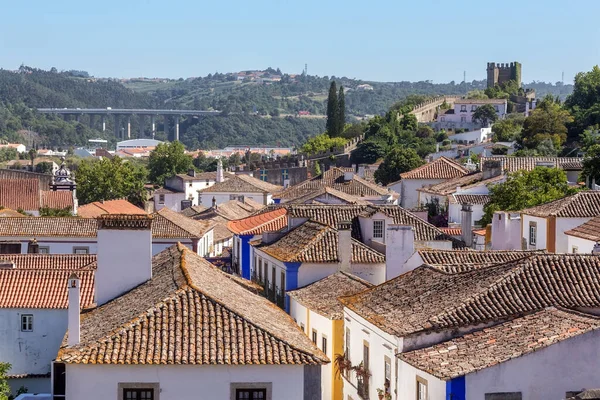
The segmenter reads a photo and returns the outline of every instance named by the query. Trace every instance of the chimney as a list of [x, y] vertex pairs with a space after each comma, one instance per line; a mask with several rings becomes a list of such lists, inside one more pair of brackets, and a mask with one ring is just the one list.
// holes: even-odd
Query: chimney
[[344, 181], [347, 182], [352, 181], [353, 177], [355, 173], [354, 171], [344, 171]]
[[365, 165], [363, 164], [359, 164], [357, 172], [357, 175], [362, 178], [364, 178], [365, 174]]
[[600, 243], [595, 243], [593, 248], [592, 253], [594, 255], [600, 255]]
[[389, 224], [386, 230], [385, 246], [386, 272], [385, 280], [389, 280], [400, 275], [404, 271], [404, 266], [407, 261], [415, 252], [414, 237], [414, 231], [413, 227], [409, 225]]
[[68, 338], [67, 343], [69, 347], [78, 345], [80, 341], [80, 280], [76, 274], [72, 273], [68, 279]]
[[28, 254], [38, 254], [39, 252], [39, 245], [36, 239], [34, 238], [30, 240], [28, 244], [27, 251]]
[[277, 231], [267, 231], [262, 233], [261, 238], [261, 242], [264, 244], [270, 244], [278, 240], [284, 236], [287, 232]]
[[152, 233], [151, 229], [152, 217], [145, 215], [106, 214], [98, 217], [97, 245], [98, 249], [97, 260], [97, 270], [95, 276], [95, 295], [97, 304], [101, 305], [117, 297], [152, 278]]
[[351, 232], [351, 221], [339, 221], [337, 225], [338, 233], [338, 258], [340, 265], [339, 270], [346, 272], [351, 272], [352, 239]]
[[187, 176], [196, 177], [196, 173], [195, 169], [189, 169], [187, 174], [189, 175]]
[[465, 243], [468, 247], [472, 247], [473, 242], [472, 223], [472, 205], [466, 203], [462, 205], [461, 214], [461, 222], [462, 238]]
[[224, 181], [224, 177], [222, 161], [221, 158], [218, 158], [217, 165], [216, 178], [216, 182], [219, 183]]

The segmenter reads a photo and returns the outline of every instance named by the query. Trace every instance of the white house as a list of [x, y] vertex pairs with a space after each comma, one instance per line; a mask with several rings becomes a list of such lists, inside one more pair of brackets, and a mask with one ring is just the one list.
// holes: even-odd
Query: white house
[[546, 249], [550, 252], [563, 253], [574, 253], [573, 248], [568, 248], [568, 237], [565, 232], [577, 227], [597, 216], [600, 215], [600, 191], [582, 191], [570, 196], [521, 211], [522, 233], [522, 241], [526, 249]]
[[492, 137], [492, 127], [485, 127], [475, 130], [451, 135], [447, 138], [451, 141], [459, 144], [463, 144], [467, 145], [472, 144], [478, 144], [487, 142], [491, 141]]
[[217, 206], [228, 201], [237, 199], [243, 201], [243, 199], [248, 198], [263, 205], [268, 205], [273, 203], [273, 194], [282, 190], [283, 188], [255, 178], [251, 176], [242, 174], [233, 176], [226, 180], [222, 181], [218, 181], [214, 185], [198, 190], [198, 204], [207, 207]]
[[[445, 252], [438, 260], [436, 266], [423, 265], [382, 284], [348, 297], [343, 297], [345, 331], [344, 398], [377, 398], [377, 388], [400, 400], [491, 399], [565, 399], [566, 393], [599, 386], [600, 374], [594, 366], [600, 336], [596, 333], [600, 323], [595, 315], [600, 308], [600, 258], [590, 255], [562, 255], [530, 253], [523, 257], [496, 264], [488, 262], [504, 255], [484, 256], [480, 260], [470, 255], [484, 252], [456, 252], [457, 259]], [[544, 291], [530, 290], [543, 285]], [[577, 294], [564, 297], [565, 292]]]
[[19, 153], [25, 153], [26, 151], [26, 147], [24, 144], [16, 143], [10, 143], [6, 144], [0, 144], [0, 149], [14, 149]]
[[[337, 354], [344, 354], [344, 332], [343, 305], [339, 302], [338, 297], [352, 295], [373, 286], [370, 283], [346, 272], [337, 272], [323, 279], [304, 287], [288, 292], [290, 299], [290, 315], [311, 340], [331, 359]], [[342, 390], [343, 382], [333, 364], [323, 365], [321, 372], [321, 379], [322, 399], [333, 400], [342, 400]]]
[[482, 157], [480, 160], [481, 171], [488, 170], [490, 174], [495, 175], [507, 172], [526, 171], [530, 171], [537, 167], [559, 168], [565, 171], [567, 176], [568, 183], [576, 184], [582, 171], [582, 158], [572, 157], [522, 157], [500, 156], [491, 156], [489, 157]]
[[600, 229], [600, 215], [582, 224], [565, 232], [567, 236], [567, 248], [569, 253], [589, 253], [600, 254]]
[[454, 161], [444, 157], [440, 157], [434, 161], [407, 172], [400, 174], [399, 180], [388, 185], [387, 187], [393, 190], [401, 195], [400, 204], [403, 208], [412, 209], [422, 206], [423, 204], [419, 202], [419, 193], [417, 190], [424, 187], [433, 185], [469, 174], [470, 172], [467, 168]]
[[77, 271], [81, 280], [81, 304], [85, 306], [93, 303], [93, 277], [96, 264], [96, 255], [1, 254], [0, 259], [0, 333], [0, 360], [11, 364], [11, 368], [8, 372], [8, 382], [13, 395], [21, 387], [27, 388], [30, 393], [50, 392], [51, 386], [50, 378], [51, 364], [59, 347], [67, 327], [67, 294], [65, 283], [72, 272]]
[[504, 119], [507, 114], [507, 99], [462, 99], [454, 101], [454, 107], [443, 112], [438, 113], [437, 121], [433, 125], [436, 130], [447, 129], [453, 130], [458, 129], [477, 129], [482, 127], [480, 123], [473, 121], [473, 113], [480, 107], [487, 104], [491, 104], [494, 108], [498, 119]]
[[[328, 358], [305, 336], [289, 316], [262, 297], [254, 294], [224, 273], [183, 246], [173, 246], [151, 258], [150, 223], [141, 219], [126, 227], [138, 232], [125, 243], [109, 240], [115, 224], [121, 228], [123, 223], [106, 220], [107, 238], [114, 247], [104, 258], [99, 257], [95, 288], [97, 305], [80, 317], [78, 304], [80, 296], [78, 275], [69, 278], [69, 306], [68, 331], [53, 365], [53, 395], [73, 399], [190, 399], [200, 395], [209, 399], [321, 399], [321, 366], [329, 362]], [[135, 257], [128, 259], [123, 257], [133, 247], [139, 249]], [[125, 278], [121, 275], [125, 265], [129, 272]], [[115, 278], [119, 279], [119, 286], [115, 288]]]

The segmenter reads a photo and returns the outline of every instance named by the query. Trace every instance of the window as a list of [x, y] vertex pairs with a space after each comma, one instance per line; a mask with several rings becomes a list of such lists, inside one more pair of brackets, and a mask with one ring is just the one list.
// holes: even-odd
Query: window
[[383, 238], [384, 226], [384, 220], [374, 220], [373, 223], [373, 238]]
[[537, 223], [535, 222], [530, 222], [529, 225], [529, 244], [533, 246], [537, 245], [536, 244], [537, 232]]
[[123, 400], [154, 400], [154, 389], [123, 389]]
[[20, 254], [21, 252], [21, 243], [19, 242], [2, 242], [4, 243], [0, 243], [0, 254]]
[[418, 376], [416, 377], [417, 383], [416, 392], [417, 390], [416, 396], [417, 400], [427, 400], [427, 381], [420, 377]]
[[462, 116], [464, 117], [461, 117], [461, 122], [466, 122], [466, 117]]
[[262, 267], [263, 269], [262, 262], [262, 258], [259, 257], [258, 264], [258, 273], [259, 277], [258, 277], [260, 282], [262, 282], [263, 278], [263, 274]]
[[521, 392], [506, 392], [504, 393], [486, 393], [485, 396], [485, 400], [521, 400], [522, 398]]
[[159, 194], [159, 203], [160, 205], [164, 205], [165, 203], [165, 195], [163, 194]]
[[272, 267], [272, 286], [273, 291], [275, 291], [276, 287], [276, 269], [274, 264]]
[[237, 195], [231, 195], [229, 196], [230, 200], [235, 200], [237, 199]]
[[21, 317], [21, 331], [24, 332], [32, 332], [33, 330], [33, 315], [31, 314], [22, 314]]
[[304, 323], [300, 323], [300, 326], [303, 332], [305, 332], [305, 327]]
[[265, 259], [264, 264], [264, 273], [265, 285], [268, 286], [268, 263]]
[[472, 113], [474, 111], [476, 111], [477, 107], [476, 105], [472, 105], [471, 109]]
[[39, 254], [49, 254], [49, 246], [41, 246], [37, 249], [39, 249]]
[[314, 328], [312, 331], [312, 340], [315, 345], [317, 344], [317, 332]]
[[578, 253], [578, 247], [576, 246], [572, 246], [572, 253], [574, 254]]
[[160, 391], [158, 383], [118, 383], [118, 394], [119, 392], [118, 400], [158, 400]]
[[247, 383], [230, 383], [231, 391], [231, 395], [230, 400], [271, 400], [272, 394], [272, 383], [262, 383], [251, 382]]
[[495, 108], [495, 110], [498, 114], [499, 110], [499, 106], [496, 105]]
[[363, 364], [365, 369], [368, 370], [369, 370], [369, 344], [367, 341], [363, 341]]
[[465, 105], [461, 105], [461, 109], [460, 112], [467, 112], [467, 106]]
[[350, 329], [348, 328], [346, 328], [345, 339], [345, 351], [346, 357], [349, 361], [350, 357], [350, 338], [351, 340]]
[[385, 393], [389, 394], [390, 393], [391, 381], [391, 361], [389, 357], [385, 356], [384, 357], [384, 389]]
[[209, 179], [206, 179], [205, 186], [209, 186]]
[[286, 286], [285, 287], [286, 276], [285, 271], [281, 271], [281, 277], [280, 275], [281, 283], [280, 281], [281, 290], [282, 294], [284, 294]]
[[236, 389], [236, 400], [259, 400], [266, 399], [266, 389]]
[[327, 354], [327, 337], [324, 335], [322, 335], [322, 349], [323, 353]]
[[73, 247], [73, 254], [89, 254], [89, 247], [86, 247], [77, 246]]

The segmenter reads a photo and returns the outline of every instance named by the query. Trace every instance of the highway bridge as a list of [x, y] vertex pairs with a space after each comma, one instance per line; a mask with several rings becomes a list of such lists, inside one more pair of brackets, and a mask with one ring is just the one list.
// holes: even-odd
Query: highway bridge
[[[138, 122], [141, 137], [145, 137], [146, 117], [150, 118], [150, 131], [153, 138], [156, 132], [156, 116], [163, 118], [164, 131], [169, 138], [170, 128], [171, 124], [174, 130], [173, 135], [174, 140], [179, 140], [179, 124], [181, 116], [192, 117], [198, 117], [210, 115], [219, 115], [221, 111], [189, 110], [155, 109], [123, 109], [107, 107], [108, 108], [38, 108], [37, 111], [43, 114], [47, 114], [62, 115], [66, 118], [75, 118], [79, 121], [81, 116], [85, 115], [89, 116], [90, 127], [95, 127], [95, 117], [100, 116], [102, 123], [102, 132], [106, 131], [106, 118], [111, 116], [114, 120], [113, 126], [116, 137], [122, 139], [131, 138], [131, 118], [135, 115]], [[121, 126], [125, 120], [125, 127]], [[173, 118], [173, 124], [169, 121]]]

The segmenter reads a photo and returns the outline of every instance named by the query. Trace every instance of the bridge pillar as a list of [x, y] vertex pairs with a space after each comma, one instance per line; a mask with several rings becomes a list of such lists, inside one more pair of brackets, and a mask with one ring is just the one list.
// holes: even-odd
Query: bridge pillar
[[127, 118], [127, 139], [130, 139], [131, 137], [131, 115], [128, 115]]
[[94, 129], [95, 121], [96, 121], [95, 119], [96, 115], [92, 114], [89, 114], [89, 127], [90, 129]]
[[116, 138], [120, 138], [120, 117], [118, 114], [114, 114], [114, 134]]
[[153, 115], [151, 115], [151, 130], [152, 138], [154, 139], [156, 131], [156, 125], [155, 116]]
[[169, 137], [169, 117], [168, 115], [164, 115], [164, 131], [166, 139], [167, 141]]
[[174, 119], [175, 121], [175, 130], [174, 139], [175, 141], [179, 141], [179, 116], [176, 115]]
[[104, 115], [102, 115], [102, 132], [105, 132], [106, 130], [106, 116]]
[[145, 123], [144, 116], [142, 115], [138, 115], [137, 118], [138, 118], [139, 130], [139, 138], [143, 138], [144, 136], [144, 121]]
[[76, 117], [76, 122], [79, 123], [80, 123], [81, 114], [77, 114]]

